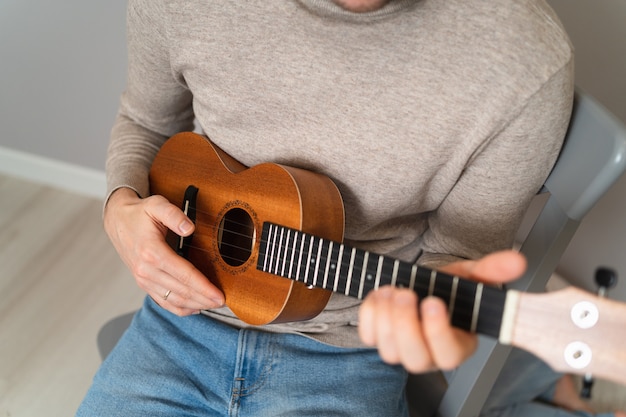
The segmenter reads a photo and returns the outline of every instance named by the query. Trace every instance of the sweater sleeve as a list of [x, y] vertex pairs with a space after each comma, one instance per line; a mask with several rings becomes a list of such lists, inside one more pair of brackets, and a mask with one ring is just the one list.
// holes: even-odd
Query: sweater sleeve
[[148, 175], [151, 164], [159, 148], [168, 137], [180, 131], [193, 129], [194, 116], [192, 106], [192, 96], [183, 79], [175, 75], [171, 68], [169, 49], [166, 2], [155, 0], [129, 0], [127, 16], [128, 74], [126, 89], [122, 95], [118, 115], [112, 130], [106, 163], [108, 198], [112, 192], [121, 187], [131, 188], [143, 197], [149, 195], [149, 186]]
[[569, 60], [566, 65], [556, 72], [518, 109], [502, 124], [502, 128], [496, 132], [478, 149], [451, 191], [436, 211], [429, 214], [428, 227], [422, 239], [422, 253], [418, 262], [435, 268], [460, 259], [476, 259], [495, 251], [510, 248], [526, 210], [549, 174], [559, 154], [568, 125], [573, 101], [573, 61]]

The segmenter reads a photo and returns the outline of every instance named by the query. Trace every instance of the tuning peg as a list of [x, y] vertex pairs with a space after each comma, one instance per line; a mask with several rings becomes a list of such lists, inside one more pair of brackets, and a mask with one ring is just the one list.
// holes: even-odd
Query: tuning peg
[[[595, 272], [595, 281], [598, 287], [598, 295], [601, 297], [606, 297], [608, 290], [616, 285], [617, 281], [617, 273], [612, 269], [604, 267], [598, 267]], [[582, 381], [582, 386], [580, 396], [587, 399], [591, 398], [592, 387], [594, 383], [594, 377], [590, 374], [586, 374]]]
[[615, 286], [617, 282], [617, 273], [612, 269], [604, 267], [598, 267], [595, 272], [595, 281], [599, 289], [599, 295], [604, 297], [607, 290]]
[[582, 381], [582, 385], [580, 395], [580, 397], [585, 399], [589, 399], [592, 397], [591, 392], [592, 394], [592, 389], [594, 382], [592, 375], [588, 374], [586, 375], [585, 375]]

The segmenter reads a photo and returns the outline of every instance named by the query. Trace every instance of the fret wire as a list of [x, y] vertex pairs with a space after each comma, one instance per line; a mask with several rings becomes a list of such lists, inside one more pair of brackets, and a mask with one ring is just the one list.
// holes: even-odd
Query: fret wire
[[288, 277], [291, 278], [292, 276], [293, 267], [293, 263], [296, 251], [296, 249], [295, 248], [299, 232], [296, 230], [294, 230], [294, 234], [292, 247], [292, 251], [289, 266]]
[[[380, 285], [380, 279], [381, 277], [379, 272], [377, 271], [374, 287], [376, 289], [378, 289]], [[380, 260], [379, 261], [380, 263]]]
[[382, 255], [378, 255], [378, 265], [376, 265], [376, 281], [380, 282], [381, 277], [382, 279], [383, 271], [383, 262], [385, 259], [386, 258]]
[[310, 239], [308, 251], [308, 254], [305, 271], [305, 276], [303, 282], [307, 284], [308, 284], [308, 277], [310, 269], [310, 264], [312, 256], [312, 251], [314, 240], [314, 238], [311, 234]]
[[384, 257], [381, 255], [379, 255], [376, 268], [375, 278], [375, 282], [381, 283], [380, 282], [380, 280], [382, 276], [382, 272]]
[[263, 266], [263, 270], [266, 271], [267, 271], [267, 267], [269, 255], [269, 251], [270, 247], [267, 241], [269, 241], [271, 233], [272, 225], [271, 227], [271, 223], [268, 228], [268, 233], [265, 250], [265, 254]]
[[470, 331], [475, 334], [477, 325], [481, 299], [482, 299], [483, 283], [478, 283], [475, 296], [473, 309], [472, 314], [472, 318]]
[[280, 266], [280, 252], [282, 248], [283, 244], [283, 234], [285, 233], [285, 229], [281, 227], [279, 232], [276, 235], [278, 241], [278, 245], [276, 249], [276, 256], [274, 264], [274, 272], [277, 276]]
[[329, 244], [326, 266], [325, 268], [324, 277], [323, 281], [322, 288], [326, 289], [328, 279], [328, 275], [331, 263], [332, 263], [332, 259], [333, 241], [330, 241]]
[[[287, 245], [289, 237], [289, 229], [287, 229], [287, 236], [285, 244], [285, 252], [282, 258], [281, 272], [281, 276], [284, 276], [284, 272], [286, 259], [287, 249]], [[285, 230], [284, 227], [281, 231], [280, 246], [283, 246], [283, 238]], [[279, 247], [279, 260], [281, 251]]]
[[273, 268], [274, 274], [278, 274], [279, 268], [280, 253], [282, 244], [282, 236], [284, 232], [284, 228], [280, 228], [277, 233], [276, 236], [276, 245], [273, 263]]
[[298, 262], [296, 274], [296, 281], [298, 281], [300, 276], [301, 267], [302, 263], [302, 259], [304, 250], [304, 243], [306, 239], [306, 234], [302, 233]]
[[350, 258], [350, 262], [348, 271], [346, 287], [348, 287], [350, 282], [351, 282], [352, 278], [354, 263], [355, 258], [356, 250], [355, 248], [352, 248]]
[[[506, 292], [491, 286], [485, 286], [483, 289], [480, 304], [480, 315], [478, 316], [477, 329], [480, 333], [493, 336], [497, 338], [502, 324], [502, 316], [504, 304], [505, 304]], [[485, 314], [485, 308], [489, 309], [491, 313], [489, 314]]]
[[313, 281], [312, 285], [315, 286], [317, 285], [317, 281], [319, 272], [319, 266], [321, 255], [323, 239], [319, 239], [318, 249], [317, 253], [316, 262], [314, 273]]
[[273, 228], [270, 224], [270, 228], [268, 229], [267, 246], [267, 251], [266, 249], [267, 254], [266, 257], [267, 265], [265, 269], [268, 272], [271, 264], [271, 254], [272, 248], [271, 241], [273, 234]]
[[453, 279], [451, 292], [450, 297], [449, 306], [448, 311], [449, 309], [449, 317], [452, 318], [454, 311], [455, 306], [458, 287], [459, 277], [454, 275]]
[[[357, 297], [358, 299], [362, 299], [363, 290], [364, 284], [364, 280], [366, 273], [368, 260], [369, 256], [369, 252], [366, 251], [364, 254], [364, 261], [360, 279]], [[348, 295], [348, 291], [346, 289], [346, 295]]]
[[272, 243], [271, 248], [270, 263], [267, 270], [271, 272], [273, 266], [275, 249], [276, 235], [276, 233], [272, 233]]
[[395, 287], [396, 286], [398, 270], [399, 266], [399, 260], [394, 260], [394, 264], [393, 268], [392, 275], [391, 285]]
[[[365, 277], [367, 270], [367, 265], [369, 256], [369, 252], [365, 250], [364, 255], [364, 256], [359, 286], [362, 287]], [[346, 284], [345, 295], [349, 295], [349, 291], [351, 286], [352, 280], [350, 279]]]
[[[366, 281], [366, 277], [369, 275], [367, 269], [367, 265], [369, 261], [369, 252], [365, 252], [364, 257], [363, 267], [361, 275], [357, 297], [358, 299], [362, 299]], [[380, 258], [379, 261], [380, 263]], [[377, 274], [378, 276], [378, 271]]]
[[435, 270], [432, 270], [430, 276], [429, 287], [428, 292], [428, 296], [432, 296], [434, 294], [434, 290], [437, 276], [437, 274]]
[[[365, 276], [367, 272], [367, 262], [369, 258], [369, 252], [365, 251], [365, 253], [363, 253], [363, 266], [361, 269], [361, 278], [359, 281], [359, 290], [357, 294], [358, 299], [362, 299], [363, 297], [363, 287]], [[350, 282], [349, 281], [346, 285], [346, 295], [348, 295], [348, 290], [350, 286]]]
[[343, 259], [344, 247], [346, 247], [342, 244], [340, 244], [340, 246], [337, 265], [334, 282], [333, 287], [333, 292], [337, 292], [339, 276], [340, 274], [341, 266], [343, 263]]
[[409, 287], [411, 290], [415, 290], [415, 281], [418, 268], [416, 264], [413, 264], [412, 268], [411, 269], [411, 273]]

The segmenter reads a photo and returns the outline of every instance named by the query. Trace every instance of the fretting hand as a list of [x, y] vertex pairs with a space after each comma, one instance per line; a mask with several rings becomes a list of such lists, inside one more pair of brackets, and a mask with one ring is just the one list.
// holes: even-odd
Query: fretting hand
[[[360, 309], [359, 320], [359, 333], [362, 340], [368, 346], [376, 347], [384, 361], [391, 364], [401, 364], [410, 372], [423, 372], [439, 369], [449, 370], [459, 365], [473, 353], [477, 345], [477, 339], [475, 335], [453, 327], [449, 323], [447, 308], [443, 301], [434, 297], [425, 298], [419, 306], [416, 294], [412, 290], [387, 287], [369, 293]], [[510, 281], [521, 276], [527, 265], [522, 255], [512, 251], [501, 251], [475, 261], [459, 261], [440, 268], [442, 272], [483, 282], [495, 284]]]

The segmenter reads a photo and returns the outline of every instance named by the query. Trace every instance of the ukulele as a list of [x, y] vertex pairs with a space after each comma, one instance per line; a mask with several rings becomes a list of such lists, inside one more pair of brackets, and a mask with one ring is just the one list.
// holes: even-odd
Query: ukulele
[[602, 298], [572, 287], [549, 293], [535, 294], [503, 289], [467, 280], [343, 244], [344, 208], [338, 189], [330, 179], [317, 173], [272, 163], [265, 163], [248, 168], [218, 148], [205, 137], [186, 131], [167, 140], [156, 156], [150, 171], [151, 193], [161, 195], [182, 208], [196, 225], [194, 235], [185, 238], [168, 234], [168, 242], [224, 292], [226, 305], [244, 322], [254, 325], [311, 319], [322, 311], [333, 292], [362, 299], [371, 291], [385, 285], [410, 288], [422, 299], [428, 296], [440, 297], [447, 305], [451, 323], [458, 328], [496, 338], [500, 343], [512, 345], [533, 353], [558, 371], [593, 375], [626, 384], [626, 304]]

